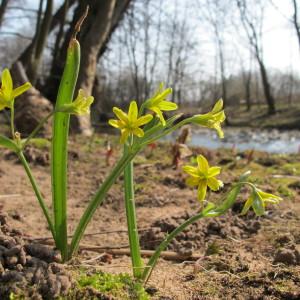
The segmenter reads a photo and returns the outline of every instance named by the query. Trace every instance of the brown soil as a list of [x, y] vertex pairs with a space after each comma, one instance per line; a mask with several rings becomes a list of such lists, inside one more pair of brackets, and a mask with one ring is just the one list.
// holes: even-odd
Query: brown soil
[[[299, 193], [300, 171], [299, 156], [276, 156], [263, 153], [244, 153], [234, 154], [226, 150], [210, 151], [198, 148], [193, 150], [194, 154], [201, 153], [205, 154], [211, 165], [221, 164], [223, 168], [221, 178], [225, 184], [224, 190], [228, 189], [229, 183], [237, 179], [240, 174], [249, 169], [253, 171], [252, 179], [264, 190], [281, 195], [285, 199], [278, 207], [269, 207], [266, 216], [259, 218], [255, 217], [252, 212], [242, 218], [239, 214], [242, 206], [241, 202], [247, 198], [247, 190], [243, 191], [238, 202], [227, 215], [216, 219], [207, 219], [191, 226], [170, 245], [169, 249], [181, 253], [191, 253], [199, 254], [203, 257], [195, 262], [169, 262], [161, 259], [148, 285], [148, 291], [153, 293], [153, 299], [300, 299], [300, 200]], [[167, 233], [199, 209], [195, 191], [185, 186], [182, 170], [174, 170], [171, 165], [170, 148], [167, 144], [159, 144], [154, 154], [149, 153], [149, 149], [137, 157], [135, 171], [137, 212], [142, 244], [144, 249], [154, 249]], [[1, 149], [0, 160], [1, 211], [7, 213], [9, 223], [15, 230], [22, 230], [24, 240], [28, 237], [49, 237], [49, 231], [36, 199], [23, 169], [14, 156]], [[69, 232], [73, 231], [76, 224], [91, 196], [104, 179], [111, 167], [106, 167], [105, 156], [104, 137], [97, 136], [90, 140], [78, 137], [72, 139], [69, 146], [70, 151], [69, 175]], [[97, 211], [86, 232], [93, 235], [87, 235], [81, 243], [105, 247], [126, 247], [128, 243], [126, 232], [126, 221], [121, 177], [108, 194], [103, 204]], [[50, 207], [51, 199], [49, 158], [44, 149], [27, 149], [26, 154], [31, 163], [34, 174]], [[90, 260], [100, 254], [89, 252], [81, 252], [77, 265], [92, 267], [111, 273], [130, 272], [130, 258], [126, 256], [116, 257], [102, 261]], [[119, 146], [115, 146], [112, 160], [112, 166], [119, 155]], [[222, 193], [210, 193], [210, 200], [217, 200]], [[115, 145], [114, 137], [109, 137]]]

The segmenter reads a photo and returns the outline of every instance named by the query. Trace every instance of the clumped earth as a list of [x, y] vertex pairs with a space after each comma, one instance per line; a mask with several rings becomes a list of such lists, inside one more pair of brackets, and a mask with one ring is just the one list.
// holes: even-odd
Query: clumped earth
[[29, 299], [53, 299], [62, 296], [66, 296], [74, 283], [69, 272], [66, 271], [63, 265], [59, 264], [60, 258], [59, 253], [44, 245], [32, 243], [23, 240], [22, 233], [18, 230], [11, 228], [7, 222], [7, 215], [1, 212], [0, 217], [0, 299], [8, 299], [13, 294], [20, 295]]
[[[284, 200], [277, 206], [268, 206], [266, 215], [258, 218], [250, 211], [245, 217], [239, 214], [245, 201], [250, 194], [244, 188], [237, 202], [227, 215], [213, 219], [206, 219], [190, 226], [172, 242], [168, 249], [185, 255], [196, 254], [200, 257], [197, 261], [168, 261], [161, 259], [146, 288], [152, 299], [191, 299], [300, 299], [300, 195], [300, 155], [273, 155], [251, 151], [239, 152], [221, 149], [216, 151], [199, 148], [192, 148], [193, 154], [204, 154], [212, 165], [221, 165], [223, 171], [220, 178], [225, 184], [222, 192], [209, 194], [210, 201], [218, 201], [234, 181], [247, 170], [252, 170], [251, 180], [264, 190], [280, 195]], [[36, 238], [44, 238], [49, 236], [49, 231], [22, 167], [11, 153], [1, 150], [0, 157], [1, 214], [0, 251], [1, 255], [0, 300], [11, 292], [25, 291], [30, 300], [33, 296], [54, 299], [57, 293], [66, 294], [76, 286], [76, 275], [87, 269], [94, 272], [101, 270], [111, 274], [130, 273], [130, 258], [126, 256], [113, 256], [82, 250], [75, 261], [65, 267], [60, 266], [56, 251], [47, 248], [52, 258], [39, 257], [30, 247], [43, 247], [32, 242]], [[166, 143], [158, 144], [154, 151], [147, 149], [135, 159], [135, 171], [137, 212], [142, 248], [147, 249], [154, 249], [171, 230], [198, 211], [200, 206], [196, 199], [197, 192], [185, 186], [185, 176], [179, 167], [178, 171], [172, 167], [171, 146]], [[120, 148], [115, 137], [98, 135], [88, 139], [75, 136], [70, 140], [69, 187], [69, 207], [68, 216], [70, 221], [69, 232], [72, 232], [89, 199], [106, 177], [111, 166], [107, 166], [105, 160], [105, 140], [111, 140], [113, 147], [112, 166], [120, 155]], [[105, 248], [127, 248], [126, 221], [121, 176], [107, 196], [87, 230], [87, 234], [82, 242], [83, 246], [93, 245]], [[50, 208], [51, 208], [50, 179], [50, 170], [47, 144], [30, 146], [26, 153], [38, 182]], [[96, 291], [95, 287], [87, 288], [78, 292], [79, 298], [118, 299], [108, 287], [105, 293]], [[36, 269], [40, 269], [41, 276], [35, 285], [34, 276]], [[190, 163], [190, 158], [186, 158], [181, 164]], [[74, 293], [65, 299], [74, 299]], [[19, 279], [10, 282], [10, 277]], [[8, 245], [5, 239], [13, 241]], [[70, 271], [74, 275], [70, 281]], [[58, 278], [63, 277], [63, 284]]]

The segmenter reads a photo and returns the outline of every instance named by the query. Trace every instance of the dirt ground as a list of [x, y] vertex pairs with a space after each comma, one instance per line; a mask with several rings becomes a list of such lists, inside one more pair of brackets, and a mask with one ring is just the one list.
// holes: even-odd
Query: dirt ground
[[[202, 256], [195, 262], [175, 262], [161, 259], [148, 284], [148, 291], [153, 295], [153, 299], [276, 299], [300, 299], [300, 159], [300, 155], [271, 155], [264, 153], [251, 152], [235, 153], [229, 150], [210, 151], [206, 149], [193, 148], [193, 154], [203, 153], [208, 159], [211, 165], [221, 165], [223, 170], [220, 178], [225, 184], [224, 190], [246, 170], [252, 170], [251, 179], [264, 190], [280, 195], [284, 199], [277, 207], [268, 207], [267, 214], [259, 218], [254, 216], [252, 212], [243, 217], [239, 215], [242, 207], [241, 203], [247, 199], [248, 191], [243, 189], [238, 202], [226, 216], [201, 221], [191, 227], [183, 233], [170, 245], [169, 250], [183, 253], [190, 252]], [[153, 153], [148, 148], [135, 159], [136, 196], [138, 223], [141, 234], [141, 242], [144, 249], [153, 249], [169, 231], [199, 209], [199, 204], [196, 199], [196, 191], [187, 187], [184, 182], [185, 176], [180, 168], [176, 171], [171, 165], [170, 144], [158, 144]], [[115, 137], [98, 135], [90, 139], [75, 136], [70, 140], [69, 189], [68, 215], [71, 233], [89, 200], [112, 166], [105, 165], [105, 139], [112, 140], [113, 150], [112, 165], [119, 156], [120, 150]], [[49, 233], [45, 221], [24, 171], [13, 154], [0, 149], [0, 210], [9, 214], [9, 222], [13, 227], [22, 231], [27, 237], [48, 237]], [[103, 204], [97, 211], [87, 230], [87, 234], [82, 244], [121, 248], [127, 247], [126, 222], [121, 177], [109, 192]], [[47, 149], [35, 148], [30, 147], [27, 152], [35, 176], [50, 207], [51, 198], [50, 189], [50, 169]], [[130, 258], [126, 256], [117, 256], [105, 263], [99, 263], [93, 259], [93, 267], [110, 273], [130, 272]], [[82, 251], [79, 255], [82, 266], [86, 266], [87, 262], [100, 254]], [[223, 192], [209, 194], [210, 200], [218, 200]], [[181, 163], [189, 162], [189, 157]]]

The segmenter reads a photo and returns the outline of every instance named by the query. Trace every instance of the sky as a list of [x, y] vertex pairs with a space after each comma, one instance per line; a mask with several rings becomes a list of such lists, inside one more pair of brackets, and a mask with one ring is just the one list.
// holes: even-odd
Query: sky
[[292, 16], [292, 8], [289, 0], [273, 0], [274, 5], [279, 8], [277, 9], [273, 7], [268, 10], [268, 14], [266, 20], [266, 26], [264, 43], [264, 47], [265, 57], [267, 65], [275, 69], [284, 70], [289, 70], [292, 65], [293, 71], [300, 70], [300, 62], [299, 47], [295, 31], [291, 23], [287, 18], [288, 16]]
[[[269, 7], [266, 16], [264, 29], [264, 56], [266, 64], [268, 67], [274, 70], [279, 70], [283, 72], [291, 72], [300, 73], [300, 52], [295, 32], [291, 23], [288, 19], [292, 14], [291, 0], [269, 0], [274, 4]], [[214, 72], [213, 64], [214, 46], [212, 43], [203, 43], [203, 35], [206, 35], [205, 29], [201, 31], [199, 28], [195, 28], [195, 35], [199, 37], [200, 52], [208, 53], [208, 56], [203, 66], [206, 69], [207, 73]], [[32, 26], [28, 20], [22, 18], [22, 21], [16, 22], [10, 22], [9, 25], [1, 29], [5, 32], [10, 31], [16, 31], [21, 33], [26, 32], [30, 32], [30, 27]], [[236, 47], [240, 48], [242, 52], [247, 46], [244, 41], [243, 43], [227, 41], [227, 46], [228, 56], [233, 55]], [[40, 0], [22, 0], [26, 8], [37, 8]], [[55, 7], [59, 7], [61, 0], [55, 0]], [[167, 5], [171, 3], [172, 0], [163, 0]], [[234, 67], [234, 62], [232, 68], [238, 67], [238, 61]], [[22, 11], [14, 14], [22, 14]], [[181, 0], [185, 2], [190, 0]], [[2, 34], [1, 37], [6, 36]]]

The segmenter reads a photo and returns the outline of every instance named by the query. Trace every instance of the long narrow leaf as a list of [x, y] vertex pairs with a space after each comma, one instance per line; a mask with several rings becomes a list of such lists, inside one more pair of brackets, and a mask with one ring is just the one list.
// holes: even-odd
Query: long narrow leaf
[[13, 151], [17, 152], [19, 149], [15, 142], [12, 140], [4, 136], [0, 135], [0, 146], [4, 147]]
[[[64, 260], [68, 259], [67, 228], [67, 144], [69, 129], [69, 114], [60, 112], [56, 112], [54, 116], [52, 147], [52, 158], [51, 162], [52, 170], [52, 193], [54, 212], [54, 219], [57, 245], [56, 245], [61, 252], [63, 261]], [[56, 108], [72, 102], [78, 74], [80, 62], [80, 45], [76, 39], [72, 39], [69, 45], [67, 53], [67, 59], [63, 74], [59, 88], [56, 104]]]

